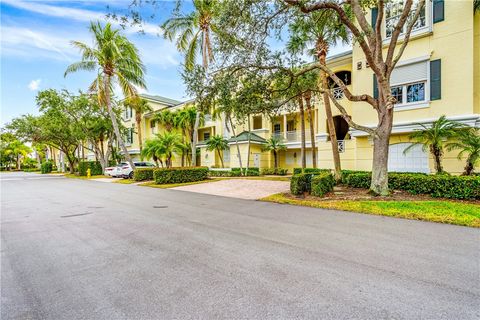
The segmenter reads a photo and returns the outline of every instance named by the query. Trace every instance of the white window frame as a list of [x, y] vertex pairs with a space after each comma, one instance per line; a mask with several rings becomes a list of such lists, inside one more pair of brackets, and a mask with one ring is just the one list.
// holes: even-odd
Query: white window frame
[[132, 117], [132, 108], [130, 107], [125, 107], [124, 115], [124, 119], [126, 120], [130, 120]]
[[[412, 30], [410, 37], [413, 37], [422, 34], [432, 32], [433, 28], [433, 8], [432, 1], [427, 0], [424, 5], [425, 9], [425, 26]], [[385, 18], [383, 22], [383, 28], [384, 44], [387, 44], [390, 40], [392, 36], [387, 36], [386, 22], [388, 18], [387, 15], [387, 8], [388, 2], [385, 5]], [[399, 40], [403, 40], [405, 35], [404, 33], [408, 25], [408, 20], [404, 26], [404, 30], [399, 36]], [[414, 11], [410, 14], [412, 14], [416, 11]]]
[[[400, 111], [409, 110], [413, 109], [426, 108], [430, 106], [430, 63], [429, 56], [426, 56], [408, 60], [397, 64], [397, 67], [411, 64], [420, 63], [426, 63], [426, 67], [427, 73], [425, 78], [413, 79], [411, 81], [399, 83], [391, 83], [390, 85], [391, 89], [393, 87], [402, 86], [402, 104], [395, 104], [394, 111]], [[425, 83], [425, 98], [423, 101], [407, 102], [407, 86], [416, 83]]]

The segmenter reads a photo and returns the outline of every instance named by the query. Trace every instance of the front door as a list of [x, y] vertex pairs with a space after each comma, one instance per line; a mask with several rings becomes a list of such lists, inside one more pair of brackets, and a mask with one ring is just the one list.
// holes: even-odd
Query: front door
[[260, 165], [260, 154], [258, 153], [254, 153], [253, 156], [253, 166], [258, 168]]

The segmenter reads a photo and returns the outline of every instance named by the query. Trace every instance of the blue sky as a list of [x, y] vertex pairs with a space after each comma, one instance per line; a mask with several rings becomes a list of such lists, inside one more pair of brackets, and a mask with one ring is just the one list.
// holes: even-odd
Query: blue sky
[[[72, 91], [85, 90], [94, 77], [94, 73], [82, 72], [69, 75], [64, 79], [64, 71], [69, 64], [80, 59], [79, 52], [70, 45], [70, 40], [78, 40], [90, 44], [91, 38], [87, 29], [90, 20], [103, 19], [107, 12], [107, 1], [43, 1], [4, 0], [0, 2], [1, 14], [1, 124], [6, 123], [18, 115], [37, 112], [35, 97], [39, 90], [50, 88], [65, 89]], [[158, 35], [159, 28], [152, 22], [145, 26], [146, 35], [139, 34], [137, 29], [131, 28], [124, 31], [139, 49], [147, 69], [146, 79], [148, 93], [161, 95], [181, 100], [186, 98], [183, 84], [179, 73], [181, 66], [182, 58], [173, 44]], [[157, 13], [156, 21], [162, 21], [170, 15], [174, 2], [166, 2], [160, 4]], [[113, 10], [119, 12], [127, 7], [131, 0], [123, 1], [108, 1]]]
[[[0, 126], [19, 115], [37, 112], [35, 97], [39, 90], [50, 88], [65, 89], [74, 92], [81, 90], [85, 91], [94, 77], [94, 73], [82, 72], [72, 74], [64, 78], [64, 71], [69, 64], [80, 60], [79, 52], [69, 44], [72, 39], [91, 44], [91, 37], [88, 31], [89, 22], [93, 20], [104, 20], [107, 12], [123, 13], [132, 0], [120, 0], [98, 1], [91, 0], [75, 1], [37, 0], [0, 0], [1, 30], [1, 102]], [[178, 53], [174, 44], [158, 36], [159, 29], [157, 24], [167, 19], [171, 12], [175, 1], [160, 1], [156, 11], [155, 21], [149, 21], [144, 27], [146, 34], [139, 34], [138, 29], [130, 28], [123, 31], [139, 49], [147, 69], [146, 80], [148, 93], [160, 95], [179, 100], [187, 99], [184, 86], [180, 75], [182, 56]], [[332, 55], [346, 48], [332, 48]], [[184, 9], [189, 10], [189, 1], [185, 1]]]

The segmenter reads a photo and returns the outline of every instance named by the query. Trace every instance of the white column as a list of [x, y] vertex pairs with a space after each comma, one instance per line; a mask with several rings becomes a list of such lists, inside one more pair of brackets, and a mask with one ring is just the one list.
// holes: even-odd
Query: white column
[[283, 116], [283, 126], [284, 130], [283, 130], [284, 132], [283, 133], [285, 141], [287, 138], [287, 116], [285, 113]]

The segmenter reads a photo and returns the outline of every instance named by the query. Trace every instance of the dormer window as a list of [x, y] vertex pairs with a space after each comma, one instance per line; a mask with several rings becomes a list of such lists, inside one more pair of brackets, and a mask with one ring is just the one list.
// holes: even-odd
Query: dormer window
[[[393, 0], [395, 1], [388, 2], [385, 6], [385, 35], [387, 39], [391, 37], [398, 22], [402, 14], [405, 4], [405, 0]], [[427, 13], [427, 9], [429, 1], [426, 1], [414, 26], [412, 30], [412, 34], [424, 28], [428, 27]], [[404, 34], [410, 21], [416, 13], [418, 4], [418, 0], [413, 3], [407, 22], [404, 25], [402, 32]]]

